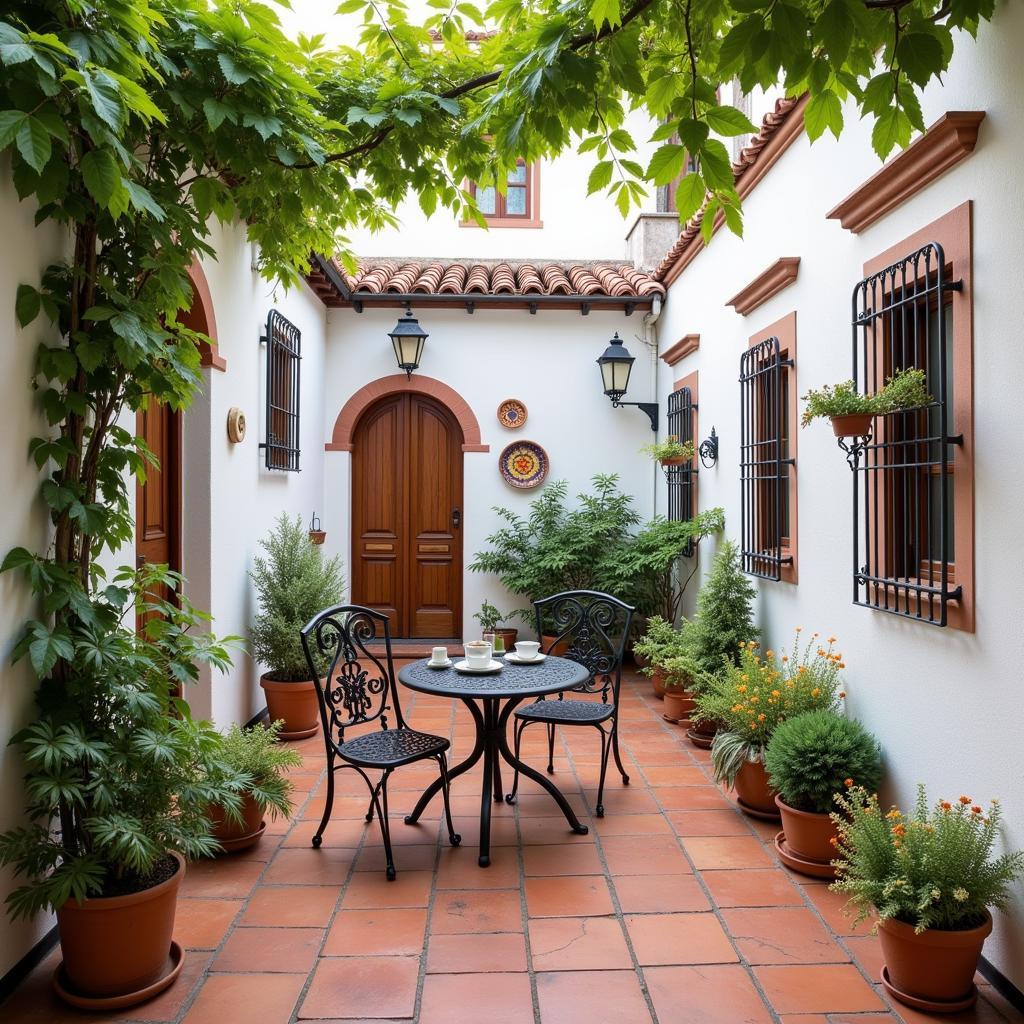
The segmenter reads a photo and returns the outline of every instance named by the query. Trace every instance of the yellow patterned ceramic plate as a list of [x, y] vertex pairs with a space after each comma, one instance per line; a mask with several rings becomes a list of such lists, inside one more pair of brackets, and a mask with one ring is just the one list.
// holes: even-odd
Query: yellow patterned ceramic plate
[[520, 441], [508, 445], [502, 452], [499, 459], [499, 469], [506, 482], [515, 488], [530, 489], [540, 485], [546, 477], [549, 470], [549, 461], [547, 453], [540, 445], [530, 441]]

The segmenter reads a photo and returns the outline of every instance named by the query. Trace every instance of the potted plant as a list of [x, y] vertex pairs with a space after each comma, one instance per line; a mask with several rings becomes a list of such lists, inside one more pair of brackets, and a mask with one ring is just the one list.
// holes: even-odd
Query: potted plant
[[870, 433], [872, 420], [879, 415], [926, 406], [932, 401], [925, 387], [925, 372], [920, 368], [901, 370], [888, 379], [882, 389], [873, 394], [860, 394], [854, 381], [849, 380], [810, 391], [801, 398], [806, 404], [801, 417], [802, 426], [806, 426], [815, 419], [825, 417], [830, 419], [835, 435], [839, 437], [862, 436]]
[[915, 809], [908, 815], [894, 807], [883, 814], [877, 796], [856, 785], [838, 800], [839, 812], [832, 815], [837, 828], [837, 879], [830, 889], [848, 895], [858, 923], [875, 912], [884, 964], [882, 980], [889, 993], [901, 1002], [931, 1012], [953, 1012], [970, 1007], [977, 997], [973, 978], [984, 942], [992, 927], [991, 907], [1002, 908], [1009, 902], [1009, 887], [1024, 874], [1024, 851], [993, 857], [993, 849], [1000, 830], [1001, 808], [994, 799], [987, 812], [964, 794], [954, 801], [941, 800], [930, 809], [924, 786], [919, 786]]
[[324, 560], [318, 547], [312, 543], [298, 516], [293, 520], [282, 514], [269, 534], [260, 542], [267, 557], [256, 556], [250, 576], [256, 589], [258, 609], [252, 628], [252, 648], [256, 660], [268, 668], [259, 681], [266, 695], [270, 720], [284, 722], [278, 738], [289, 740], [312, 736], [319, 727], [319, 709], [317, 693], [301, 644], [300, 629], [320, 611], [341, 601], [344, 587], [340, 560], [336, 557]]
[[695, 701], [692, 690], [694, 677], [692, 661], [684, 654], [666, 659], [661, 667], [664, 674], [664, 700], [663, 719], [688, 727], [695, 705]]
[[[186, 701], [175, 695], [177, 685], [197, 679], [200, 664], [224, 671], [230, 664], [227, 642], [195, 631], [204, 619], [180, 593], [181, 578], [161, 567], [145, 566], [141, 571], [124, 570], [92, 600], [85, 619], [68, 627], [64, 654], [71, 671], [59, 684], [51, 675], [39, 690], [37, 719], [14, 737], [26, 759], [27, 824], [0, 834], [0, 863], [9, 864], [24, 882], [6, 897], [11, 916], [29, 918], [48, 909], [56, 912], [63, 961], [54, 978], [58, 993], [69, 1002], [88, 1008], [135, 1005], [172, 984], [183, 966], [182, 949], [172, 942], [177, 892], [185, 871], [185, 860], [217, 852], [207, 812], [213, 803], [238, 810], [241, 802], [236, 785], [220, 768], [221, 737], [209, 723], [193, 720]], [[30, 632], [18, 652], [29, 653], [38, 671], [37, 635]], [[180, 591], [173, 602], [152, 595]]]
[[480, 624], [482, 633], [492, 633], [494, 637], [494, 653], [499, 654], [513, 649], [518, 635], [518, 630], [507, 626], [499, 627], [501, 622], [510, 618], [523, 615], [522, 611], [515, 611], [504, 615], [496, 607], [485, 600], [482, 605], [480, 611], [473, 616]]
[[873, 792], [881, 779], [881, 758], [878, 743], [859, 722], [828, 710], [814, 710], [781, 722], [775, 730], [765, 750], [764, 761], [770, 785], [776, 793], [776, 802], [784, 827], [775, 843], [782, 861], [796, 871], [816, 877], [835, 878], [835, 871], [831, 864], [835, 851], [836, 830], [830, 816], [837, 794], [856, 783]]
[[682, 653], [684, 649], [682, 631], [675, 628], [671, 623], [657, 614], [648, 619], [645, 634], [634, 643], [634, 656], [639, 655], [644, 660], [645, 664], [640, 671], [651, 679], [655, 695], [660, 698], [665, 697], [664, 662]]
[[254, 846], [262, 837], [267, 826], [263, 816], [269, 812], [272, 817], [290, 818], [292, 784], [286, 777], [286, 770], [302, 766], [302, 758], [298, 753], [283, 746], [277, 739], [282, 723], [274, 722], [267, 726], [259, 724], [247, 729], [233, 724], [223, 739], [217, 768], [233, 775], [233, 782], [241, 797], [241, 807], [217, 805], [211, 808], [210, 817], [214, 837], [224, 852], [237, 852]]
[[692, 461], [694, 454], [694, 446], [692, 441], [680, 442], [676, 435], [668, 435], [664, 441], [650, 444], [641, 448], [640, 453], [649, 455], [654, 460], [660, 462], [662, 466], [678, 466]]
[[[758, 632], [753, 623], [752, 603], [756, 592], [752, 581], [742, 570], [738, 548], [732, 541], [726, 541], [721, 546], [697, 598], [696, 614], [688, 631], [687, 652], [693, 664], [693, 681], [691, 687], [695, 697], [731, 664], [736, 663], [742, 645], [758, 638]], [[700, 714], [698, 703], [697, 713], [687, 734], [693, 744], [704, 749], [710, 748], [717, 729], [715, 719]]]
[[840, 687], [841, 654], [832, 649], [833, 637], [826, 647], [820, 646], [816, 632], [802, 652], [799, 648], [799, 629], [790, 654], [777, 655], [769, 649], [762, 658], [754, 641], [742, 645], [738, 665], [728, 664], [724, 672], [714, 677], [696, 697], [698, 714], [721, 724], [711, 746], [715, 780], [734, 787], [740, 808], [752, 816], [777, 821], [779, 814], [764, 766], [764, 752], [775, 730], [781, 722], [805, 712], [818, 709], [836, 710], [845, 694]]

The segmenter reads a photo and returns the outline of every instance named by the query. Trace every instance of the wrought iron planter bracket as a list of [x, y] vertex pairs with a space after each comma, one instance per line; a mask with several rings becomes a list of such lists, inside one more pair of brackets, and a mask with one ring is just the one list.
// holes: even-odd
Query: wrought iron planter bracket
[[851, 440], [843, 437], [837, 437], [837, 444], [846, 454], [846, 459], [851, 470], [857, 470], [860, 458], [871, 442], [872, 434], [870, 430], [867, 434], [854, 436]]

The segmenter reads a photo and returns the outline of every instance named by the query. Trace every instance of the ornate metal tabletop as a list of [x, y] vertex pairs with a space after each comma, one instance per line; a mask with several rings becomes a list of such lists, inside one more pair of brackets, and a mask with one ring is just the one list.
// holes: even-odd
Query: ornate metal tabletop
[[533, 665], [517, 665], [506, 661], [502, 670], [490, 675], [459, 673], [454, 668], [440, 669], [430, 668], [425, 660], [412, 663], [398, 671], [399, 680], [411, 689], [426, 693], [459, 698], [487, 699], [520, 698], [543, 695], [570, 690], [584, 683], [589, 676], [588, 670], [578, 662], [555, 656], [548, 656], [542, 663]]

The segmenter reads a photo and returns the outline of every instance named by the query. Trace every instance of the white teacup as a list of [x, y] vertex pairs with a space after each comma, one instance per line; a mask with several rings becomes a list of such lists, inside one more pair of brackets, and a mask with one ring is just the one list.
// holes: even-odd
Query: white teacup
[[489, 665], [492, 657], [492, 646], [489, 642], [479, 640], [467, 642], [464, 646], [466, 659], [470, 667], [477, 668], [484, 668]]
[[517, 641], [515, 644], [515, 651], [518, 658], [528, 661], [536, 659], [538, 655], [540, 646], [539, 642], [533, 641]]
[[438, 665], [443, 665], [449, 660], [447, 648], [443, 646], [432, 647], [431, 656], [431, 663]]

